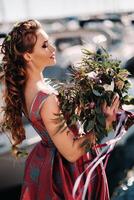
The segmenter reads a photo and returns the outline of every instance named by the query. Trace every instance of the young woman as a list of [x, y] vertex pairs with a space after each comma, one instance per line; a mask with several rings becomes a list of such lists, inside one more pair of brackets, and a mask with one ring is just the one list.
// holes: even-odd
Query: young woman
[[[74, 134], [70, 129], [66, 130], [62, 133], [55, 134], [57, 127], [57, 123], [53, 120], [55, 117], [55, 113], [61, 113], [58, 104], [58, 100], [56, 96], [57, 92], [49, 85], [49, 91], [43, 79], [42, 72], [46, 66], [51, 66], [56, 63], [55, 48], [49, 41], [49, 37], [43, 29], [40, 23], [35, 20], [28, 20], [15, 25], [2, 44], [3, 62], [3, 78], [5, 86], [4, 98], [5, 102], [3, 125], [9, 128], [14, 142], [13, 146], [20, 144], [25, 138], [25, 133], [22, 121], [22, 114], [23, 112], [42, 139], [35, 147], [27, 158], [25, 169], [24, 181], [21, 196], [21, 200], [73, 200], [72, 191], [76, 178], [80, 175], [93, 158], [93, 155], [87, 155], [85, 151], [85, 146], [81, 145], [85, 139], [92, 140], [94, 139], [92, 133], [90, 135], [74, 140]], [[89, 185], [86, 199], [91, 200], [108, 200], [109, 198], [108, 188], [104, 178], [105, 175], [100, 166], [99, 166], [93, 175], [92, 180]], [[110, 126], [116, 115], [119, 104], [119, 98], [115, 96], [110, 107], [105, 104], [102, 109], [107, 116], [106, 125]], [[80, 183], [75, 199], [82, 199], [82, 191], [85, 179], [83, 178]]]

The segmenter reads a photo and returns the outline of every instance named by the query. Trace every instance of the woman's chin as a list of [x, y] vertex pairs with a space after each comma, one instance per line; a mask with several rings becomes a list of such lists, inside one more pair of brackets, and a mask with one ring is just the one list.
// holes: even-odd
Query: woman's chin
[[51, 66], [56, 64], [56, 59], [52, 59], [54, 60], [50, 63], [50, 67]]

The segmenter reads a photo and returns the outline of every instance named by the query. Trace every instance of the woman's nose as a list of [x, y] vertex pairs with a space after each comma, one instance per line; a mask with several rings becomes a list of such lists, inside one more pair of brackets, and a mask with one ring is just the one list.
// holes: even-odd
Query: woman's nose
[[52, 52], [54, 52], [56, 49], [54, 45], [53, 44], [49, 44], [49, 50]]

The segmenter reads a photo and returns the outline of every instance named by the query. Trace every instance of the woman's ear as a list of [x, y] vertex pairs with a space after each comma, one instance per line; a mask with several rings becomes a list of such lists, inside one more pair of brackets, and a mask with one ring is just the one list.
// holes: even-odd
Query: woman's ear
[[23, 54], [24, 58], [27, 62], [31, 61], [31, 54], [27, 52]]

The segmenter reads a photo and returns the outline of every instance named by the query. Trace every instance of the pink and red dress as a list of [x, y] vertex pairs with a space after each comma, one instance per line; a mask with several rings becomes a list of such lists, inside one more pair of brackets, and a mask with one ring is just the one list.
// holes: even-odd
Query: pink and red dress
[[[43, 91], [39, 91], [34, 100], [31, 109], [30, 116], [30, 120], [31, 124], [35, 129], [40, 136], [42, 140], [36, 145], [28, 157], [26, 161], [24, 179], [21, 195], [21, 200], [74, 200], [72, 193], [73, 187], [77, 177], [80, 175], [93, 159], [94, 156], [92, 155], [87, 156], [87, 154], [83, 155], [76, 163], [71, 163], [64, 158], [57, 149], [53, 143], [49, 135], [41, 118], [40, 114], [40, 110], [42, 106], [49, 94], [47, 94]], [[105, 181], [103, 172], [100, 164], [96, 169], [94, 173], [92, 174], [92, 178], [89, 184], [88, 189], [85, 200], [109, 200], [109, 194], [108, 187], [106, 187], [107, 183]], [[75, 200], [82, 200], [82, 193], [84, 184], [87, 176], [83, 176], [77, 191]]]

